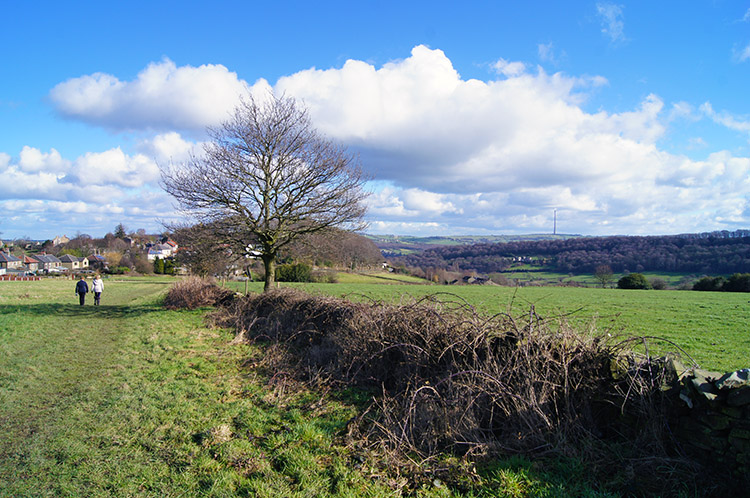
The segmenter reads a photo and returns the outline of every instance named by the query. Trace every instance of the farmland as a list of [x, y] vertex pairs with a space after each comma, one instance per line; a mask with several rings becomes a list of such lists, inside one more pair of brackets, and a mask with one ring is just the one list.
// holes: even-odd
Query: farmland
[[[173, 278], [131, 278], [106, 281], [102, 307], [77, 306], [71, 280], [1, 283], [0, 289], [0, 496], [395, 496], [404, 490], [405, 480], [345, 445], [341, 435], [347, 423], [362, 407], [363, 398], [356, 393], [321, 395], [302, 389], [287, 393], [268, 383], [268, 373], [252, 368], [264, 354], [262, 346], [229, 344], [233, 331], [209, 329], [202, 323], [203, 311], [167, 311], [159, 302]], [[723, 371], [746, 367], [750, 351], [747, 294], [674, 291], [622, 291], [610, 289], [414, 285], [395, 281], [388, 286], [351, 278], [353, 282], [334, 284], [296, 284], [311, 292], [398, 303], [429, 295], [473, 305], [482, 313], [528, 314], [531, 310], [551, 321], [563, 317], [587, 330], [592, 322], [601, 333], [659, 336], [681, 345], [704, 367]], [[411, 492], [424, 497], [481, 496], [609, 496], [576, 461], [559, 461], [541, 467], [519, 457], [467, 470], [463, 490], [449, 489], [433, 478]], [[261, 283], [253, 282], [250, 290], [259, 290]], [[653, 347], [667, 347], [652, 340]]]
[[[387, 462], [346, 445], [341, 435], [366, 398], [354, 392], [323, 395], [300, 388], [288, 392], [270, 385], [266, 374], [252, 367], [264, 355], [261, 346], [231, 345], [232, 331], [207, 329], [202, 322], [203, 311], [167, 311], [159, 303], [172, 279], [107, 279], [101, 307], [77, 306], [71, 280], [46, 280], [39, 282], [4, 282], [0, 289], [0, 497], [71, 496], [106, 497], [112, 496], [173, 497], [198, 496], [229, 497], [358, 496], [385, 497], [402, 495], [409, 481]], [[429, 478], [410, 491], [421, 497], [498, 496], [577, 496], [604, 497], [617, 496], [597, 489], [584, 467], [575, 461], [554, 461], [545, 470], [522, 458], [515, 457], [462, 470], [456, 478], [464, 481], [462, 491], [449, 488], [438, 479]]]

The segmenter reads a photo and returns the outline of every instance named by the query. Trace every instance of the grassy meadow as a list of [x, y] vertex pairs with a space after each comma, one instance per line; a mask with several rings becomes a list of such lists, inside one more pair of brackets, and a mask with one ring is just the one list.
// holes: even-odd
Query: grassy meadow
[[[168, 278], [106, 278], [102, 306], [78, 306], [73, 281], [60, 279], [35, 282], [0, 282], [0, 498], [49, 496], [218, 497], [240, 496], [277, 497], [317, 496], [526, 497], [611, 496], [609, 483], [593, 482], [585, 467], [575, 461], [530, 462], [518, 457], [462, 468], [456, 460], [418, 462], [427, 478], [409, 479], [407, 471], [362, 448], [345, 443], [346, 424], [361, 411], [368, 396], [352, 392], [322, 394], [271, 382], [273, 374], [256, 368], [264, 354], [263, 346], [230, 344], [233, 331], [205, 328], [204, 311], [166, 311], [160, 301], [174, 279]], [[396, 303], [432, 294], [476, 307], [481, 313], [535, 313], [552, 320], [562, 317], [602, 332], [663, 337], [680, 345], [704, 367], [726, 371], [748, 366], [750, 355], [748, 294], [673, 291], [629, 291], [577, 288], [438, 286], [398, 282], [372, 283], [372, 276], [338, 284], [296, 284], [311, 292]], [[450, 465], [461, 469], [451, 488], [429, 473]], [[252, 282], [251, 290], [260, 291], [262, 283]], [[229, 283], [243, 291], [244, 283]]]
[[233, 332], [205, 328], [202, 311], [166, 311], [160, 301], [172, 280], [165, 278], [106, 279], [101, 307], [78, 305], [72, 280], [46, 280], [38, 282], [0, 282], [0, 498], [21, 497], [360, 497], [418, 496], [423, 497], [609, 497], [606, 486], [591, 481], [584, 467], [574, 461], [555, 461], [542, 465], [519, 458], [461, 467], [450, 488], [428, 469], [444, 469], [451, 459], [420, 463], [427, 470], [419, 480], [407, 479], [407, 472], [368, 450], [345, 444], [346, 425], [361, 409], [367, 397], [355, 392], [322, 394], [271, 382], [272, 374], [255, 368], [264, 353], [262, 346], [230, 344]]

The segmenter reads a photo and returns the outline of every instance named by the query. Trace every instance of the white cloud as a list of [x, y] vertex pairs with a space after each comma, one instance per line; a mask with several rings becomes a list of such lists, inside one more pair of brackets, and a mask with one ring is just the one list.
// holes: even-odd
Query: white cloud
[[[608, 83], [602, 76], [571, 76], [500, 58], [493, 66], [495, 80], [463, 79], [444, 52], [417, 45], [409, 57], [378, 66], [352, 59], [339, 68], [305, 70], [280, 78], [272, 90], [304, 101], [318, 130], [359, 152], [364, 166], [380, 181], [380, 189], [370, 198], [371, 231], [465, 233], [551, 231], [552, 209], [558, 209], [559, 231], [583, 233], [671, 233], [715, 228], [718, 223], [735, 223], [747, 212], [750, 170], [748, 159], [717, 152], [701, 162], [665, 152], [659, 146], [673, 120], [693, 120], [703, 115], [741, 132], [750, 130], [746, 120], [715, 112], [707, 102], [697, 113], [688, 102], [666, 105], [658, 95], [648, 95], [633, 109], [617, 112], [584, 110], [589, 93]], [[272, 88], [262, 79], [251, 87], [222, 66], [178, 67], [167, 60], [149, 66], [131, 83], [107, 75], [86, 76], [60, 84], [51, 93], [61, 113], [115, 129], [164, 129], [161, 133], [139, 143], [132, 155], [118, 148], [65, 160], [54, 149], [46, 153], [29, 148], [18, 162], [0, 153], [0, 172], [15, 178], [14, 186], [0, 185], [0, 199], [42, 199], [46, 202], [83, 202], [105, 220], [110, 213], [142, 220], [172, 212], [167, 197], [157, 188], [158, 164], [182, 161], [201, 146], [182, 137], [225, 118], [241, 90], [263, 99]], [[599, 3], [602, 18], [610, 20], [606, 32], [616, 40], [624, 40], [621, 7]], [[227, 90], [221, 98], [212, 88], [216, 85]]]
[[160, 172], [154, 161], [141, 154], [130, 156], [117, 148], [98, 153], [87, 153], [71, 161], [63, 158], [53, 148], [48, 154], [28, 146], [22, 149], [19, 159], [15, 161], [7, 154], [0, 155], [0, 176], [4, 179], [0, 184], [0, 198], [8, 216], [13, 216], [15, 211], [29, 210], [33, 212], [42, 208], [50, 212], [105, 212], [115, 213], [122, 208], [117, 206], [134, 195], [138, 198], [143, 198], [142, 187], [158, 190], [164, 206], [165, 194], [160, 192], [156, 183]]
[[[152, 63], [139, 73], [134, 81], [125, 82], [112, 75], [97, 73], [68, 80], [55, 86], [50, 93], [51, 100], [62, 115], [109, 128], [127, 130], [147, 128], [161, 130], [194, 130], [201, 131], [208, 125], [215, 125], [226, 119], [242, 95], [248, 95], [249, 86], [223, 65], [177, 66], [169, 58], [157, 63]], [[268, 84], [261, 81], [256, 85], [260, 91]]]
[[733, 55], [733, 60], [738, 63], [746, 62], [746, 61], [750, 60], [750, 43], [742, 49], [738, 50], [734, 50]]
[[560, 63], [561, 59], [566, 58], [566, 54], [564, 51], [559, 53], [555, 46], [552, 42], [544, 44], [541, 43], [537, 45], [538, 53], [539, 57], [541, 61], [550, 63], [556, 65]]
[[110, 185], [129, 188], [138, 187], [154, 182], [159, 178], [159, 169], [154, 161], [141, 154], [128, 157], [119, 147], [99, 153], [90, 152], [76, 159], [70, 174], [63, 180], [80, 186], [103, 185]]
[[738, 118], [727, 112], [716, 112], [708, 101], [700, 106], [700, 110], [707, 116], [715, 122], [730, 129], [746, 133], [750, 133], [750, 119]]
[[69, 168], [70, 163], [62, 158], [59, 152], [52, 148], [49, 153], [45, 153], [35, 148], [24, 146], [20, 154], [20, 158], [18, 166], [21, 170], [28, 173], [41, 172], [64, 172]]
[[526, 72], [526, 65], [522, 62], [510, 62], [505, 60], [501, 58], [493, 66], [497, 73], [503, 75], [507, 77], [513, 77], [518, 76]]
[[[672, 119], [696, 119], [691, 106], [677, 102], [666, 111], [663, 100], [650, 94], [635, 109], [617, 113], [583, 111], [587, 91], [607, 83], [603, 77], [571, 77], [560, 73], [548, 74], [540, 68], [530, 74], [526, 65], [502, 60], [495, 66], [501, 77], [493, 81], [463, 80], [442, 51], [416, 46], [410, 57], [377, 68], [362, 61], [348, 61], [339, 69], [301, 71], [279, 80], [274, 91], [304, 99], [316, 124], [322, 131], [359, 151], [364, 164], [376, 177], [392, 186], [377, 193], [371, 202], [373, 219], [391, 223], [407, 219], [442, 224], [466, 223], [479, 229], [546, 228], [552, 208], [558, 207], [575, 220], [578, 232], [595, 233], [619, 226], [622, 233], [656, 233], [660, 230], [672, 231], [681, 219], [686, 232], [700, 220], [708, 227], [721, 208], [705, 185], [695, 193], [707, 201], [703, 204], [689, 200], [699, 176], [694, 171], [712, 171], [713, 184], [727, 182], [726, 176], [706, 166], [662, 151], [658, 145]], [[703, 205], [705, 214], [694, 214], [695, 205]], [[644, 213], [653, 208], [654, 216], [649, 219]], [[678, 207], [691, 215], [673, 213]]]
[[602, 27], [601, 30], [613, 43], [617, 42], [621, 42], [625, 40], [623, 14], [623, 6], [614, 4], [604, 2], [596, 4], [597, 13], [600, 19]]
[[159, 164], [167, 164], [173, 162], [177, 163], [189, 159], [191, 153], [196, 154], [200, 154], [202, 150], [201, 145], [184, 139], [178, 132], [170, 132], [168, 133], [160, 134], [150, 139], [142, 141], [138, 146], [138, 150], [143, 154], [154, 159]]

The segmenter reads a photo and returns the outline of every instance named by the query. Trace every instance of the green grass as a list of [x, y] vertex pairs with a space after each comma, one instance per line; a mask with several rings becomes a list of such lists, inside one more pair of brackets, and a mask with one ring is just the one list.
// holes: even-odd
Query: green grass
[[[532, 306], [539, 316], [553, 320], [562, 317], [584, 330], [594, 326], [598, 332], [621, 336], [647, 336], [665, 340], [650, 339], [647, 343], [650, 351], [659, 354], [669, 351], [680, 351], [672, 343], [680, 347], [703, 368], [719, 371], [731, 371], [749, 367], [750, 349], [750, 294], [734, 293], [652, 290], [630, 290], [564, 287], [439, 286], [435, 285], [383, 285], [363, 283], [341, 284], [280, 284], [301, 287], [312, 292], [357, 299], [375, 299], [396, 303], [433, 294], [448, 293], [444, 298], [465, 301], [485, 314], [510, 313], [516, 316], [530, 312]], [[249, 290], [259, 292], [262, 288], [262, 283], [257, 283]]]
[[378, 272], [336, 272], [337, 283], [346, 284], [430, 284], [430, 282], [424, 279], [408, 275], [380, 271]]
[[[72, 280], [0, 283], [0, 497], [84, 496], [89, 497], [235, 497], [316, 497], [399, 496], [403, 480], [398, 469], [383, 466], [380, 460], [356, 454], [342, 442], [347, 422], [359, 411], [358, 393], [325, 396], [299, 388], [290, 393], [274, 387], [252, 366], [265, 354], [261, 346], [231, 345], [232, 331], [206, 329], [203, 324], [203, 311], [166, 311], [158, 304], [172, 279], [167, 278], [107, 279], [101, 307], [78, 307]], [[451, 489], [437, 479], [428, 479], [411, 495], [427, 497], [576, 496], [610, 496], [592, 491], [594, 485], [582, 470], [572, 482], [574, 465], [567, 464], [552, 474], [527, 462], [499, 461], [483, 467], [460, 489]]]

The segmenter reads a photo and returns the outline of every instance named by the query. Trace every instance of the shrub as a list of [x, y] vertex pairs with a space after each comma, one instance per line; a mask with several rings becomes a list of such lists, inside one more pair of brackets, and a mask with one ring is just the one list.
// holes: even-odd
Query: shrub
[[188, 277], [173, 284], [170, 288], [164, 300], [164, 306], [169, 309], [195, 309], [200, 307], [220, 305], [228, 305], [233, 301], [235, 294], [228, 289], [217, 286], [210, 280], [197, 277]]
[[722, 286], [722, 290], [730, 292], [750, 292], [750, 273], [736, 273], [731, 276]]
[[623, 289], [651, 289], [650, 285], [648, 281], [644, 275], [640, 273], [631, 273], [624, 276], [618, 280], [618, 288]]
[[310, 265], [303, 263], [295, 263], [293, 264], [282, 264], [276, 267], [276, 273], [275, 277], [277, 281], [286, 282], [313, 282], [312, 269]]
[[650, 279], [649, 280], [649, 284], [652, 289], [659, 290], [664, 290], [668, 288], [668, 284], [666, 280], [665, 280], [661, 278], [655, 277]]
[[726, 281], [723, 277], [716, 277], [704, 276], [697, 281], [693, 284], [692, 289], [696, 291], [720, 291]]

